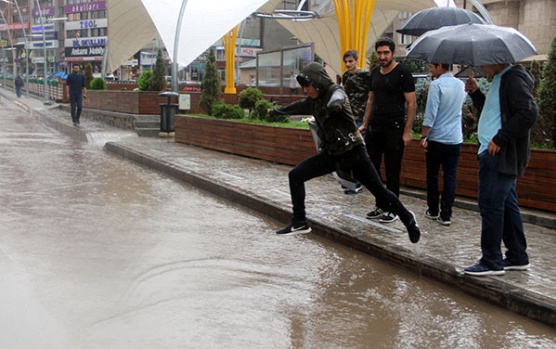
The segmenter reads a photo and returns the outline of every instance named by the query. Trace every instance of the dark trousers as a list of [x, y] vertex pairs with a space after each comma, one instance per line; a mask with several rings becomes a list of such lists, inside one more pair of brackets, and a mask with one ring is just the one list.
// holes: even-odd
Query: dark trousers
[[527, 264], [529, 260], [526, 251], [527, 245], [519, 206], [517, 201], [516, 184], [517, 176], [504, 174], [498, 171], [499, 156], [490, 156], [487, 150], [479, 155], [479, 192], [478, 203], [482, 219], [481, 240], [482, 257], [480, 262], [489, 268], [499, 270], [503, 268], [501, 246], [502, 241], [507, 249], [506, 256], [513, 264]]
[[72, 120], [75, 124], [79, 122], [82, 109], [82, 93], [70, 93], [71, 113]]
[[21, 97], [22, 93], [22, 86], [16, 86], [16, 94], [18, 98]]
[[412, 219], [410, 212], [403, 206], [398, 197], [386, 188], [382, 182], [370, 159], [364, 146], [360, 145], [342, 155], [338, 156], [333, 156], [323, 152], [310, 157], [303, 161], [289, 172], [289, 179], [290, 189], [293, 207], [293, 223], [300, 223], [305, 222], [306, 218], [305, 203], [305, 195], [306, 195], [304, 183], [310, 179], [328, 174], [338, 170], [348, 173], [352, 173], [354, 178], [360, 182], [378, 199], [384, 202], [386, 208], [390, 211], [398, 214], [404, 224], [409, 223]]
[[[367, 133], [365, 139], [367, 150], [371, 160], [378, 174], [379, 178], [382, 178], [380, 170], [383, 155], [384, 156], [385, 174], [387, 188], [399, 198], [400, 186], [401, 164], [404, 150], [403, 133], [405, 125], [403, 118], [385, 123], [378, 123], [373, 125]], [[378, 196], [376, 199], [376, 206], [388, 212], [387, 203], [381, 200]]]
[[[426, 156], [427, 176], [427, 203], [429, 212], [434, 215], [439, 214], [439, 200], [440, 202], [440, 217], [445, 220], [450, 220], [452, 213], [452, 207], [455, 199], [456, 189], [456, 178], [457, 168], [461, 151], [461, 144], [445, 144], [433, 141], [428, 141]], [[443, 186], [442, 195], [440, 201], [439, 180], [439, 173], [441, 165], [443, 173]]]

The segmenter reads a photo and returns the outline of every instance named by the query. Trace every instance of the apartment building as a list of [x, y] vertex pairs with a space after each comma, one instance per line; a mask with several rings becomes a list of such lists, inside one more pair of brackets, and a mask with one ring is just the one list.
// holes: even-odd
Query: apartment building
[[[518, 30], [531, 40], [540, 55], [545, 55], [550, 51], [551, 43], [556, 34], [556, 1], [552, 0], [481, 0], [481, 2], [488, 11], [493, 20], [496, 25], [512, 27]], [[463, 7], [469, 10], [473, 10], [473, 6], [471, 0], [455, 0], [457, 7]]]
[[105, 1], [61, 0], [11, 0], [7, 2], [0, 1], [0, 12], [1, 16], [0, 31], [0, 46], [2, 50], [2, 72], [9, 75], [16, 74], [27, 74], [41, 76], [59, 71], [68, 71], [67, 67], [74, 62], [90, 62], [93, 66], [94, 70], [100, 72], [107, 38], [107, 14]]

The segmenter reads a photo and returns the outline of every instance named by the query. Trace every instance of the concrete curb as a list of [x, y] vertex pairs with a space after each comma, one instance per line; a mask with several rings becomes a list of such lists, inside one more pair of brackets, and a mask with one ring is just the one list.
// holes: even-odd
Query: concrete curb
[[[424, 255], [417, 255], [412, 251], [399, 246], [387, 244], [379, 239], [364, 235], [358, 235], [341, 229], [332, 227], [315, 220], [310, 220], [314, 234], [380, 259], [457, 288], [466, 293], [538, 321], [556, 327], [556, 302], [552, 299], [519, 287], [514, 286], [497, 278], [485, 277], [479, 278], [467, 276], [450, 264], [438, 259]], [[107, 142], [104, 148], [107, 152], [115, 154], [149, 168], [156, 170], [176, 179], [182, 181], [236, 203], [283, 222], [290, 222], [291, 214], [289, 207], [280, 207], [271, 203], [263, 198], [231, 188], [212, 181], [204, 176], [166, 161], [160, 160], [126, 146], [112, 142]]]

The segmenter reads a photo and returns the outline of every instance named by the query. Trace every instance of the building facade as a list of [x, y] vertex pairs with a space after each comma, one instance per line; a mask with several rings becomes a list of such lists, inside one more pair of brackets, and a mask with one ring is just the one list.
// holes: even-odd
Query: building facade
[[[481, 2], [488, 11], [494, 22], [497, 25], [515, 28], [527, 37], [533, 44], [540, 55], [546, 55], [550, 50], [552, 41], [556, 34], [556, 1], [552, 0], [481, 0]], [[455, 0], [456, 5], [470, 10], [474, 10], [471, 2], [467, 0]]]
[[107, 39], [107, 14], [105, 1], [59, 0], [12, 0], [11, 3], [0, 2], [0, 11], [2, 15], [2, 23], [0, 23], [0, 45], [2, 49], [2, 73], [10, 75], [23, 74], [29, 74], [33, 76], [45, 76], [60, 71], [69, 71], [68, 67], [74, 62], [90, 62], [93, 66], [94, 71], [100, 72]]

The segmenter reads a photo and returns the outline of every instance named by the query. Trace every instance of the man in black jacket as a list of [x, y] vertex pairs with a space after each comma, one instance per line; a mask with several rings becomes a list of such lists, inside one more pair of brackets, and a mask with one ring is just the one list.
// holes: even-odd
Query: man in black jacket
[[407, 229], [410, 240], [414, 243], [419, 242], [420, 232], [414, 214], [406, 209], [395, 194], [388, 190], [383, 184], [367, 153], [363, 139], [354, 121], [348, 97], [342, 87], [333, 83], [322, 65], [314, 62], [307, 65], [297, 77], [297, 81], [302, 87], [303, 93], [308, 97], [284, 107], [270, 111], [272, 114], [293, 115], [313, 115], [318, 126], [318, 131], [322, 145], [319, 153], [303, 161], [289, 172], [289, 182], [293, 208], [293, 223], [275, 233], [279, 235], [288, 235], [308, 233], [312, 230], [306, 222], [305, 201], [305, 190], [304, 183], [310, 179], [337, 171], [352, 173], [354, 178], [361, 182], [375, 197], [380, 198], [386, 202], [390, 211], [397, 213]]
[[[481, 240], [482, 257], [478, 263], [464, 269], [464, 273], [475, 276], [496, 275], [503, 275], [506, 270], [526, 270], [529, 266], [526, 240], [516, 192], [516, 177], [523, 175], [530, 156], [530, 130], [537, 117], [537, 109], [532, 92], [534, 85], [534, 78], [522, 65], [513, 66], [508, 64], [496, 64], [480, 67], [489, 75], [494, 77], [487, 97], [478, 89], [475, 79], [469, 78], [466, 84], [466, 88], [476, 108], [481, 112], [479, 121], [478, 132], [480, 146], [478, 151], [479, 165], [479, 192], [478, 203], [482, 219]], [[504, 242], [507, 251], [503, 259], [500, 242]]]

